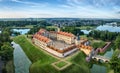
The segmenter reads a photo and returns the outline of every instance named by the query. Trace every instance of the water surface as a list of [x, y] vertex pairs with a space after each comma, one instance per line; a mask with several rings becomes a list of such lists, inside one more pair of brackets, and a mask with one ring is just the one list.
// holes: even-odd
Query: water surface
[[95, 29], [103, 31], [107, 30], [111, 32], [120, 32], [120, 27], [107, 25], [102, 25], [104, 26], [101, 25], [99, 26]]
[[15, 69], [15, 73], [29, 73], [29, 69], [31, 64], [31, 62], [24, 52], [20, 46], [21, 45], [15, 44], [17, 43], [12, 42], [14, 49], [14, 63]]
[[20, 32], [21, 35], [28, 33], [29, 30], [30, 32], [30, 29], [11, 29], [16, 32]]

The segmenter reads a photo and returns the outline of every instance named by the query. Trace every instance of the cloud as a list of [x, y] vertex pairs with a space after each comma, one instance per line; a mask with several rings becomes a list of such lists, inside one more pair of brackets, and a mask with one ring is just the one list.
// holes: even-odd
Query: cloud
[[[54, 1], [54, 0], [49, 1], [45, 0], [40, 0], [40, 2], [36, 0], [9, 0], [10, 2], [15, 3], [16, 3], [15, 5], [19, 4], [18, 3], [22, 6], [14, 6], [16, 7], [11, 6], [7, 5], [13, 9], [6, 8], [8, 7], [2, 9], [2, 10], [0, 8], [0, 12], [2, 11], [1, 15], [0, 16], [3, 16], [2, 14], [7, 17], [9, 17], [13, 15], [14, 17], [14, 12], [16, 17], [20, 15], [22, 16], [20, 17], [70, 17], [87, 18], [119, 18], [118, 16], [120, 13], [119, 14], [120, 5], [120, 1], [118, 0], [113, 0], [115, 1], [111, 0], [67, 0], [61, 1], [63, 0], [58, 0]], [[9, 11], [11, 11], [11, 13], [6, 13]], [[32, 8], [33, 7], [35, 8]], [[7, 12], [4, 12], [5, 11]]]
[[48, 5], [47, 1], [46, 3], [41, 3], [33, 2], [22, 0], [12, 0], [10, 1], [15, 2], [23, 4], [30, 5], [32, 7], [41, 7], [39, 6], [43, 7]]

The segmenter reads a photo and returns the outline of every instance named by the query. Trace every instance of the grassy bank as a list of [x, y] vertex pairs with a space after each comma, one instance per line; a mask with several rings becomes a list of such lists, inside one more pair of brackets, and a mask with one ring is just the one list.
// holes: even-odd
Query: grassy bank
[[90, 73], [89, 67], [88, 66], [88, 62], [87, 64], [85, 57], [86, 59], [86, 55], [81, 51], [81, 52], [77, 54], [79, 55], [77, 55], [73, 57], [72, 57], [70, 61], [75, 65], [79, 67], [79, 69], [78, 73], [80, 72], [83, 73]]
[[74, 57], [70, 59], [70, 62], [74, 63], [73, 64], [65, 69], [61, 71], [56, 70], [51, 64], [57, 61], [57, 59], [47, 54], [36, 47], [29, 42], [25, 36], [18, 36], [14, 38], [14, 41], [19, 44], [20, 44], [20, 45], [23, 49], [26, 54], [32, 62], [32, 64], [30, 68], [30, 73], [89, 73], [89, 69], [85, 60], [85, 55], [82, 53], [80, 53]]
[[25, 36], [19, 36], [15, 38], [14, 37], [14, 41], [19, 44], [21, 45], [19, 46], [21, 46], [28, 57], [32, 62], [32, 64], [30, 70], [31, 73], [44, 73], [42, 72], [47, 73], [51, 73], [55, 72], [53, 73], [57, 72], [50, 64], [56, 61], [56, 59], [44, 53], [42, 52], [44, 51], [41, 51], [34, 46], [27, 40]]

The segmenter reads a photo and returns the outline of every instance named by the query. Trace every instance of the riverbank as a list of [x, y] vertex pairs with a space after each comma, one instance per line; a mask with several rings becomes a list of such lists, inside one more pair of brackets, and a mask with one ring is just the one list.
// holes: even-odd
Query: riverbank
[[[80, 52], [77, 54], [77, 55], [70, 58], [69, 57], [69, 62], [70, 62], [73, 64], [61, 71], [59, 71], [52, 66], [51, 64], [60, 60], [63, 60], [61, 59], [57, 59], [57, 58], [47, 54], [46, 52], [35, 46], [29, 41], [27, 39], [25, 36], [21, 35], [22, 36], [18, 36], [14, 38], [14, 41], [20, 45], [30, 60], [31, 60], [32, 64], [30, 68], [30, 73], [90, 73], [89, 66], [88, 68], [87, 63], [86, 61], [83, 62], [84, 59], [85, 61], [85, 57], [86, 56], [81, 56], [84, 54]], [[68, 59], [65, 60], [68, 61]]]

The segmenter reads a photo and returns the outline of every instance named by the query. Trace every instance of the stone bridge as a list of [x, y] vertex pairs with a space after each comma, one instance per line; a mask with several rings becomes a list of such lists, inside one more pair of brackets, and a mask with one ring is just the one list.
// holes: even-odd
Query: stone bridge
[[102, 60], [104, 62], [109, 62], [110, 60], [110, 58], [104, 56], [96, 55], [91, 57], [93, 58], [91, 59], [96, 59], [97, 61]]

